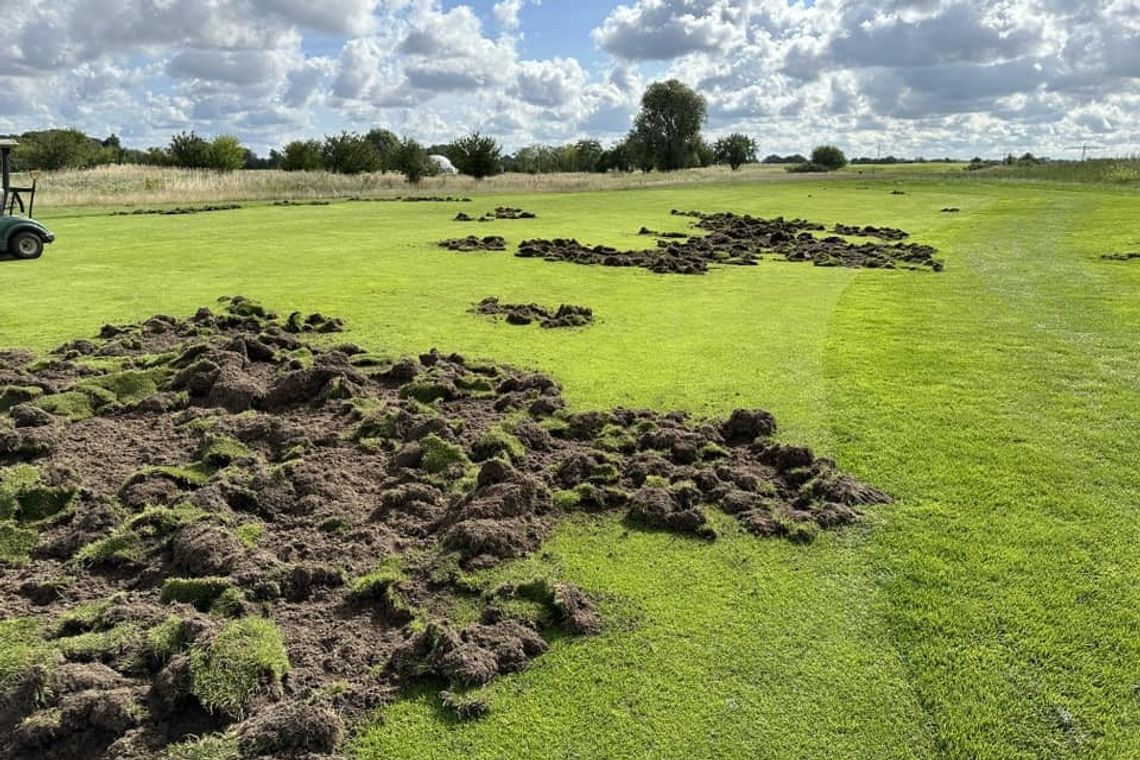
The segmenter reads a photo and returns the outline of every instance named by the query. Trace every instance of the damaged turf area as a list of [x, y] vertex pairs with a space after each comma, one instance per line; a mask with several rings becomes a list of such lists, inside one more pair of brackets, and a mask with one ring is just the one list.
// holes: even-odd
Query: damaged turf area
[[[672, 216], [695, 218], [694, 226], [700, 234], [690, 235], [678, 232], [657, 232], [642, 226], [639, 234], [658, 238], [656, 248], [624, 251], [608, 246], [589, 246], [572, 239], [531, 239], [521, 243], [515, 256], [581, 264], [643, 268], [659, 274], [705, 274], [711, 265], [753, 266], [765, 255], [776, 255], [788, 262], [811, 262], [814, 266], [943, 271], [944, 263], [935, 257], [937, 250], [928, 245], [902, 242], [910, 235], [897, 228], [835, 224], [833, 234], [822, 237], [812, 234], [827, 230], [823, 225], [800, 219], [787, 220], [782, 217], [767, 219], [727, 212], [713, 214], [672, 209]], [[848, 241], [846, 237], [862, 238], [857, 242]]]
[[299, 340], [302, 333], [336, 333], [342, 323], [321, 315], [278, 317], [252, 301], [235, 297], [184, 320], [159, 315], [137, 325], [105, 326], [98, 339], [73, 341], [42, 359], [7, 351], [0, 379], [0, 755], [33, 758], [253, 757], [329, 755], [346, 736], [348, 725], [417, 682], [440, 686], [442, 703], [460, 718], [476, 718], [487, 710], [477, 690], [497, 675], [521, 670], [545, 651], [550, 634], [589, 635], [605, 627], [586, 593], [554, 580], [489, 586], [474, 572], [534, 552], [563, 516], [583, 512], [620, 512], [631, 529], [667, 531], [715, 541], [707, 510], [727, 512], [754, 535], [801, 541], [857, 520], [864, 505], [887, 502], [885, 495], [848, 477], [809, 450], [775, 441], [776, 421], [764, 410], [739, 410], [720, 422], [625, 408], [576, 414], [567, 410], [556, 382], [543, 375], [430, 351], [417, 358], [386, 358], [350, 344], [319, 350]]

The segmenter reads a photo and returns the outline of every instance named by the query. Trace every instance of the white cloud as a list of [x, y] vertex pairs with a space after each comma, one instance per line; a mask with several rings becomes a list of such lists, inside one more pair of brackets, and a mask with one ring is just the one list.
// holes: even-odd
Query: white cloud
[[543, 53], [542, 43], [559, 30], [527, 28], [555, 6], [531, 0], [498, 0], [481, 16], [469, 4], [424, 0], [23, 0], [4, 10], [0, 36], [0, 133], [63, 125], [120, 134], [137, 145], [164, 143], [172, 131], [235, 132], [263, 151], [290, 138], [382, 125], [435, 142], [475, 128], [494, 132], [511, 146], [587, 136], [618, 137], [627, 130], [646, 82], [666, 75], [681, 78], [708, 96], [711, 134], [740, 129], [758, 136], [763, 152], [804, 150], [817, 140], [839, 141], [856, 153], [888, 140], [893, 152], [1055, 152], [1084, 135], [1121, 153], [1140, 149], [1140, 0], [762, 0], [617, 0], [587, 40], [558, 39], [558, 53]]
[[520, 24], [519, 14], [521, 13], [523, 7], [529, 2], [535, 5], [539, 5], [542, 0], [503, 0], [494, 4], [492, 12], [498, 25], [502, 28], [508, 30], [515, 30], [519, 28]]
[[743, 34], [749, 3], [730, 0], [639, 0], [634, 5], [616, 7], [594, 33], [595, 42], [604, 50], [627, 60], [668, 60], [694, 52], [711, 52], [725, 47]]

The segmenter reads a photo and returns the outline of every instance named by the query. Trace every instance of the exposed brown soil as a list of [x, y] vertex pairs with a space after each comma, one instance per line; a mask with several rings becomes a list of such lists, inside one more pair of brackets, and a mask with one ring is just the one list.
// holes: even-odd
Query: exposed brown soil
[[178, 207], [170, 209], [137, 209], [130, 211], [122, 211], [110, 212], [111, 216], [157, 215], [185, 215], [223, 211], [234, 210], [244, 208], [239, 204], [224, 204], [220, 205], [210, 205], [191, 207]]
[[838, 235], [862, 237], [873, 237], [885, 240], [895, 241], [899, 241], [909, 237], [909, 233], [897, 228], [868, 226], [861, 227], [842, 224], [836, 224], [832, 231]]
[[[677, 240], [675, 235], [662, 235], [655, 249], [623, 251], [609, 246], [587, 246], [574, 239], [525, 240], [520, 245], [516, 256], [591, 265], [641, 267], [657, 273], [700, 274], [707, 272], [710, 265], [754, 265], [764, 254], [775, 254], [790, 262], [810, 262], [817, 266], [894, 269], [898, 268], [942, 271], [943, 263], [934, 257], [936, 250], [931, 246], [898, 242], [909, 234], [899, 229], [836, 225], [835, 231], [847, 236], [876, 237], [894, 242], [851, 242], [839, 236], [818, 237], [812, 233], [824, 231], [824, 226], [800, 219], [766, 219], [730, 213], [705, 214], [697, 211], [672, 210], [673, 216], [696, 218], [694, 226], [705, 233]], [[657, 234], [643, 227], [639, 234], [650, 235]]]
[[465, 213], [461, 212], [452, 220], [459, 222], [489, 222], [499, 220], [533, 219], [538, 217], [534, 213], [521, 209], [510, 207], [498, 207], [492, 211], [488, 212], [477, 218], [471, 216]]
[[1100, 257], [1104, 260], [1119, 261], [1128, 261], [1140, 259], [1140, 252], [1127, 252], [1125, 253], [1118, 253], [1104, 254]]
[[481, 315], [493, 317], [504, 317], [508, 323], [516, 325], [528, 325], [536, 322], [543, 328], [581, 327], [594, 323], [593, 310], [588, 307], [564, 304], [553, 309], [534, 304], [517, 304], [501, 303], [497, 297], [487, 297], [471, 308], [473, 312]]
[[464, 238], [457, 238], [440, 241], [438, 245], [444, 249], [460, 252], [489, 251], [506, 251], [506, 240], [500, 236], [487, 236], [481, 237], [472, 235]]
[[277, 207], [302, 206], [327, 206], [331, 205], [331, 202], [326, 200], [318, 200], [300, 201], [287, 199], [275, 201], [270, 205]]
[[940, 213], [949, 213], [953, 214], [960, 213], [961, 209], [957, 207], [945, 207], [940, 210]]
[[661, 232], [655, 231], [643, 226], [637, 234], [656, 237], [664, 239], [686, 239], [691, 236], [682, 232]]
[[[352, 344], [319, 350], [301, 344], [298, 332], [338, 329], [337, 320], [296, 315], [283, 320], [242, 298], [182, 320], [160, 315], [137, 325], [106, 326], [97, 338], [73, 341], [37, 362], [19, 351], [3, 352], [0, 378], [0, 527], [31, 528], [37, 537], [25, 561], [0, 566], [0, 618], [39, 621], [51, 657], [26, 672], [0, 696], [0, 757], [154, 760], [171, 741], [228, 730], [245, 757], [325, 757], [345, 735], [344, 724], [393, 698], [410, 682], [428, 678], [447, 690], [443, 703], [462, 717], [478, 717], [488, 706], [464, 691], [523, 668], [546, 649], [545, 631], [592, 634], [605, 627], [587, 595], [554, 579], [497, 588], [472, 587], [459, 570], [481, 568], [533, 552], [562, 517], [577, 512], [621, 511], [632, 528], [671, 531], [713, 541], [707, 511], [720, 508], [754, 534], [800, 541], [858, 519], [863, 506], [889, 500], [810, 451], [774, 440], [775, 420], [765, 411], [740, 410], [720, 421], [617, 408], [607, 412], [569, 413], [556, 382], [543, 375], [431, 351], [413, 359], [383, 360]], [[203, 704], [205, 665], [229, 629], [270, 619], [281, 633], [291, 667], [282, 680], [265, 669], [236, 705]]]
[[384, 197], [371, 198], [367, 197], [355, 196], [346, 199], [351, 202], [405, 202], [414, 203], [419, 202], [450, 203], [461, 202], [465, 203], [473, 201], [467, 197], [439, 196], [406, 196]]

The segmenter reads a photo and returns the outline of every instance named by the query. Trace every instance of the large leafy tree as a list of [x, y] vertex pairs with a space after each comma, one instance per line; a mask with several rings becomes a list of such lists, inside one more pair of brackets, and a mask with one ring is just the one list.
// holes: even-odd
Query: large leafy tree
[[698, 151], [701, 127], [707, 118], [707, 104], [705, 98], [681, 82], [675, 79], [651, 84], [642, 96], [641, 109], [634, 121], [633, 135], [653, 159], [655, 167], [665, 172], [684, 168], [690, 164]]
[[842, 168], [847, 165], [848, 160], [843, 151], [834, 145], [821, 145], [813, 149], [810, 162], [824, 168], [829, 171], [833, 171]]
[[715, 144], [714, 149], [717, 163], [727, 163], [734, 172], [743, 164], [756, 162], [757, 143], [750, 137], [741, 133], [734, 133], [719, 139]]
[[384, 128], [376, 128], [371, 130], [365, 135], [365, 139], [372, 145], [380, 159], [380, 170], [385, 171], [398, 171], [398, 156], [401, 146], [401, 139], [394, 133]]
[[210, 143], [209, 158], [211, 168], [219, 172], [231, 172], [243, 167], [246, 160], [246, 151], [237, 137], [230, 135], [220, 135]]
[[418, 184], [422, 178], [436, 173], [437, 169], [436, 165], [429, 159], [429, 155], [422, 145], [410, 137], [405, 137], [399, 144], [395, 151], [391, 168], [404, 174], [407, 181], [412, 184]]
[[167, 151], [170, 157], [170, 162], [175, 166], [183, 168], [207, 168], [211, 167], [212, 157], [211, 144], [193, 131], [185, 132], [173, 136]]
[[99, 142], [74, 129], [53, 129], [37, 132], [28, 132], [20, 137], [20, 145], [16, 148], [14, 158], [17, 167], [22, 170], [54, 170], [84, 168], [106, 162], [100, 159], [102, 147]]
[[602, 145], [598, 140], [590, 139], [579, 140], [573, 147], [574, 151], [574, 170], [581, 172], [593, 172], [598, 171], [604, 152]]
[[281, 168], [286, 171], [317, 171], [324, 168], [324, 162], [321, 143], [315, 140], [298, 141], [291, 142], [284, 146], [281, 162]]
[[501, 146], [491, 137], [476, 132], [453, 141], [449, 149], [449, 156], [460, 172], [478, 179], [499, 174], [502, 170]]
[[343, 132], [338, 135], [327, 136], [322, 147], [322, 156], [325, 167], [332, 172], [344, 174], [358, 174], [377, 171], [381, 165], [380, 157], [375, 148], [365, 137], [354, 133]]

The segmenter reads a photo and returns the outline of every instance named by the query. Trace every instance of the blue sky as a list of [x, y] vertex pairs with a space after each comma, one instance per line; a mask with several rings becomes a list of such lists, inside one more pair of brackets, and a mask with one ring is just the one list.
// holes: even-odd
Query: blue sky
[[162, 0], [22, 0], [6, 10], [0, 33], [0, 133], [70, 125], [98, 135], [117, 133], [134, 147], [166, 143], [174, 132], [193, 129], [204, 135], [231, 133], [262, 152], [296, 138], [381, 126], [433, 143], [475, 129], [494, 134], [509, 148], [592, 137], [611, 142], [627, 131], [644, 87], [658, 78], [675, 77], [698, 89], [709, 100], [708, 136], [741, 130], [757, 137], [762, 152], [804, 151], [816, 142], [835, 142], [850, 152], [938, 156], [1033, 152], [1062, 155], [1066, 147], [1087, 139], [1117, 154], [1140, 153], [1140, 0], [542, 0]]

